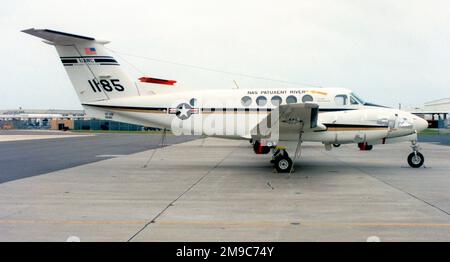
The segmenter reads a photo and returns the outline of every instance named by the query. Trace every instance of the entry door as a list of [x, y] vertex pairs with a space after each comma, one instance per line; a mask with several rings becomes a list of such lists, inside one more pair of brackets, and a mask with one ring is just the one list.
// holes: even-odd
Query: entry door
[[389, 117], [388, 126], [390, 130], [392, 129], [396, 129], [398, 126], [398, 114], [395, 114], [394, 117], [390, 118]]

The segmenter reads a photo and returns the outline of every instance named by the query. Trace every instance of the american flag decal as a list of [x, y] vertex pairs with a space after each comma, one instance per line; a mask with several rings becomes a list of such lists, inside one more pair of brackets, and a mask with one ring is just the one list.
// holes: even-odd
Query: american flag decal
[[86, 55], [95, 55], [97, 54], [96, 49], [97, 48], [85, 48], [85, 51]]

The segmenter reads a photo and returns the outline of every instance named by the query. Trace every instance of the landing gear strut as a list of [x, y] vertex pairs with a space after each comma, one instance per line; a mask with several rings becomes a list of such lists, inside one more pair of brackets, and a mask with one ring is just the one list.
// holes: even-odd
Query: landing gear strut
[[408, 157], [407, 160], [409, 165], [413, 168], [418, 168], [422, 166], [424, 162], [424, 157], [419, 151], [420, 148], [419, 147], [417, 143], [417, 141], [411, 141], [412, 145], [411, 147], [413, 151]]
[[274, 150], [276, 150], [271, 161], [274, 165], [274, 166], [278, 173], [288, 173], [292, 170], [293, 162], [284, 148], [277, 148]]
[[300, 156], [301, 150], [302, 138], [304, 131], [303, 132], [304, 125], [304, 121], [292, 118], [289, 121], [290, 124], [298, 125], [299, 128], [298, 133], [299, 137], [298, 137], [296, 149], [294, 155], [293, 161], [289, 156], [287, 152], [285, 147], [279, 146], [275, 147], [273, 157], [271, 161], [274, 165], [274, 166], [278, 173], [289, 173], [293, 172], [293, 166], [296, 159]]

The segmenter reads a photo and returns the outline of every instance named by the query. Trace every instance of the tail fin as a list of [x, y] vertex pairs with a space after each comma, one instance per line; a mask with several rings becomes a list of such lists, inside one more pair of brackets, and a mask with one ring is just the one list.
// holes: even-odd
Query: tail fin
[[90, 37], [76, 35], [45, 29], [33, 29], [22, 30], [22, 32], [44, 39], [44, 42], [55, 46], [58, 53], [75, 90], [79, 98], [82, 103], [119, 98], [139, 95], [137, 88], [124, 72], [115, 58], [111, 56], [104, 46], [108, 41], [100, 41]]

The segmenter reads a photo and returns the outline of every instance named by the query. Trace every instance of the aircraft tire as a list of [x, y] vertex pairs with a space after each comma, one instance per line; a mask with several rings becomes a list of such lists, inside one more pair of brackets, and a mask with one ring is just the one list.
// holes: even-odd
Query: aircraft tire
[[423, 155], [419, 152], [414, 153], [414, 152], [410, 154], [407, 159], [409, 165], [413, 168], [418, 168], [422, 166], [425, 160]]
[[274, 166], [278, 173], [289, 173], [292, 167], [293, 163], [290, 157], [286, 156], [278, 156], [274, 161]]

